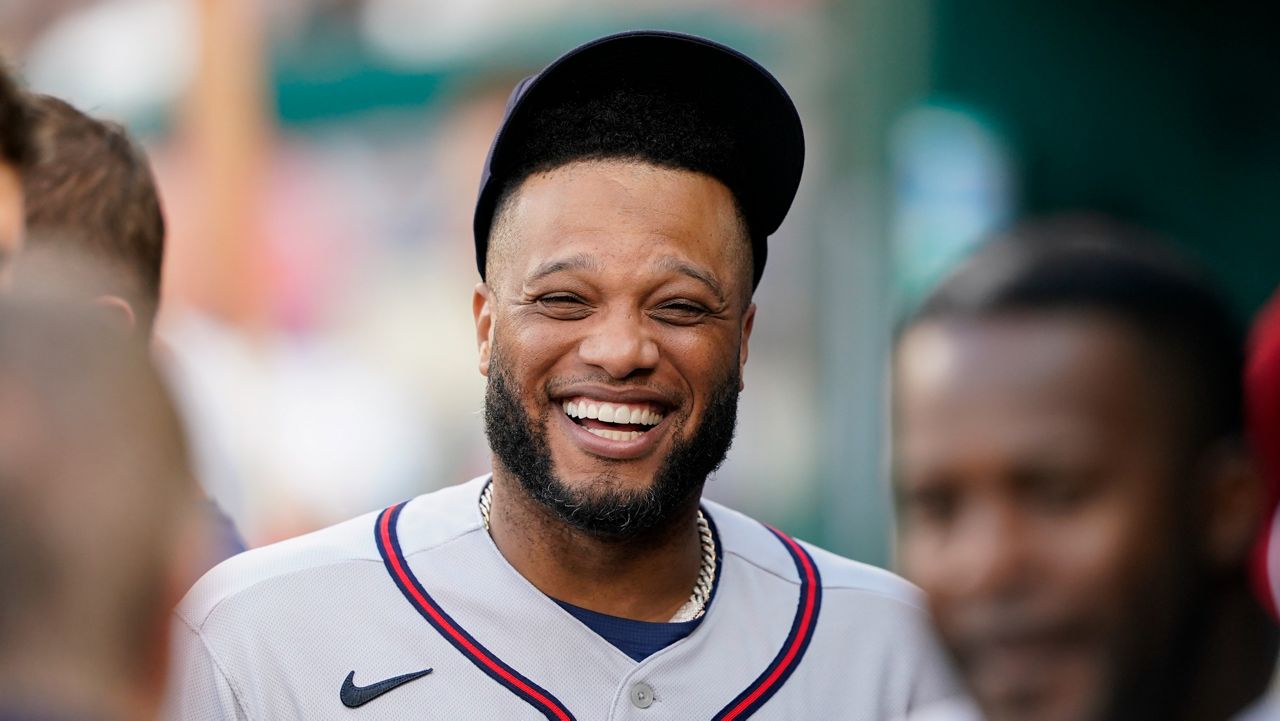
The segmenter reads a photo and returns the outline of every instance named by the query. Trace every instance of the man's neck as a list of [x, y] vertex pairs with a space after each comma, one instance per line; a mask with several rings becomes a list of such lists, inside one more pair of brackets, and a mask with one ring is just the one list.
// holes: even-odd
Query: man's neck
[[689, 598], [701, 565], [701, 544], [697, 527], [697, 495], [665, 528], [637, 539], [605, 539], [572, 527], [523, 491], [518, 481], [495, 469], [489, 532], [506, 560], [539, 590], [554, 599], [600, 613], [636, 620], [655, 622], [667, 622]]

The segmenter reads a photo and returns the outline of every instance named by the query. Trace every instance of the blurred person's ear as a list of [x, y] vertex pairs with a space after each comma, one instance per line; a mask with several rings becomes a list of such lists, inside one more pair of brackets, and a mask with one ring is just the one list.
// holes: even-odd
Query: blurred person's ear
[[138, 326], [136, 314], [131, 304], [126, 300], [117, 295], [105, 294], [97, 297], [93, 300], [94, 307], [103, 310], [113, 327], [118, 327], [129, 333], [134, 332]]
[[479, 370], [482, 375], [487, 377], [489, 373], [489, 367], [492, 350], [494, 329], [492, 316], [493, 308], [493, 294], [486, 282], [480, 282], [475, 286], [473, 294], [473, 312], [476, 329], [476, 338], [479, 355]]
[[1239, 443], [1222, 446], [1210, 453], [1205, 463], [1204, 483], [1199, 506], [1202, 510], [1203, 534], [1203, 552], [1207, 561], [1215, 568], [1225, 570], [1241, 567], [1245, 564], [1262, 522], [1265, 490], [1263, 480], [1254, 460]]

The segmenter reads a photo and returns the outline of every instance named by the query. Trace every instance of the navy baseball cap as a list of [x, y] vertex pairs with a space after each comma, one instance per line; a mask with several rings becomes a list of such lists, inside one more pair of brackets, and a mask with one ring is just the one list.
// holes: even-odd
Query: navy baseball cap
[[670, 31], [644, 30], [624, 32], [599, 38], [570, 50], [538, 73], [521, 81], [509, 97], [505, 114], [485, 162], [473, 223], [477, 267], [483, 279], [492, 218], [505, 186], [529, 161], [524, 151], [537, 117], [567, 100], [606, 94], [613, 88], [639, 86], [672, 92], [716, 119], [732, 139], [738, 169], [731, 178], [709, 173], [728, 186], [742, 207], [752, 238], [754, 261], [753, 286], [759, 284], [767, 254], [767, 237], [780, 227], [794, 199], [802, 173], [804, 156], [803, 130], [795, 106], [777, 79], [760, 65], [737, 50], [704, 38]]

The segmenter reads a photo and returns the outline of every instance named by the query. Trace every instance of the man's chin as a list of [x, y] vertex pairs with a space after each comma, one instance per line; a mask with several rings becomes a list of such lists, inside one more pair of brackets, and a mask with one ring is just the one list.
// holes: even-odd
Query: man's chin
[[578, 463], [570, 467], [556, 465], [555, 477], [563, 491], [587, 503], [605, 503], [610, 501], [638, 497], [653, 493], [656, 483], [653, 471], [634, 467], [628, 468], [630, 464], [606, 461], [597, 464]]
[[642, 535], [662, 526], [669, 516], [669, 510], [657, 489], [652, 474], [641, 478], [629, 478], [615, 469], [596, 474], [556, 473], [536, 488], [525, 488], [569, 526], [598, 537], [624, 539]]
[[974, 692], [983, 707], [988, 721], [1089, 721], [1095, 718], [1098, 710], [1098, 681], [1089, 668], [1074, 667], [1075, 663], [1037, 664], [1032, 659], [1020, 668], [990, 668], [969, 677]]

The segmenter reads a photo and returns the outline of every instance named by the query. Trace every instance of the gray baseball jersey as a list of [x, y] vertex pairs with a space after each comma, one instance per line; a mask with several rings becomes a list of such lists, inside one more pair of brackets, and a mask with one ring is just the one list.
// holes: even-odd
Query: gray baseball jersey
[[718, 504], [703, 502], [719, 544], [718, 588], [703, 620], [691, 634], [637, 663], [535, 588], [506, 562], [482, 526], [478, 501], [486, 476], [315, 533], [237, 556], [216, 567], [196, 584], [177, 610], [175, 664], [167, 716], [180, 719], [319, 720], [400, 719], [554, 719], [558, 721], [736, 719], [890, 719], [953, 692], [949, 671], [931, 637], [914, 588], [892, 574], [818, 550]]

